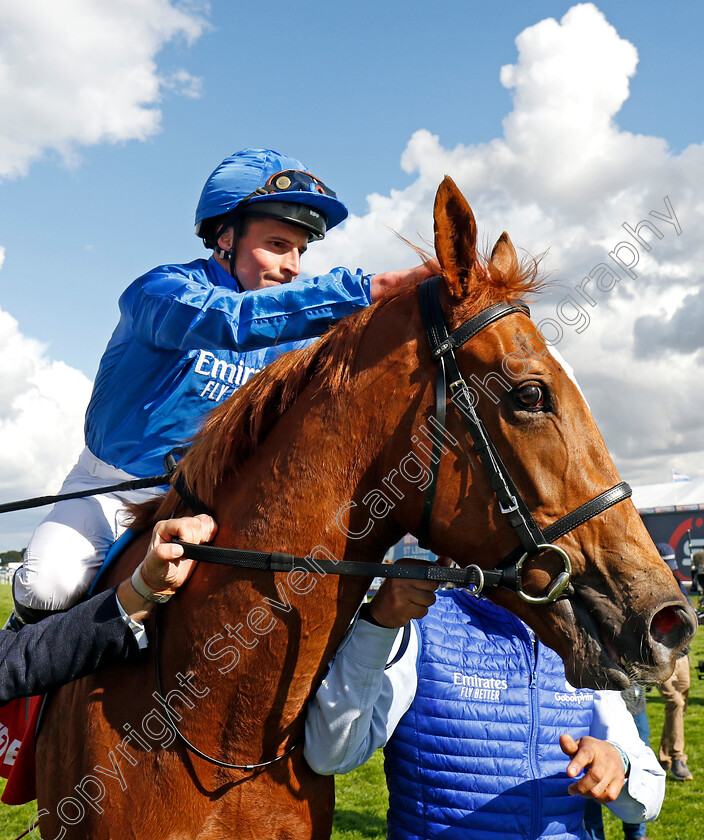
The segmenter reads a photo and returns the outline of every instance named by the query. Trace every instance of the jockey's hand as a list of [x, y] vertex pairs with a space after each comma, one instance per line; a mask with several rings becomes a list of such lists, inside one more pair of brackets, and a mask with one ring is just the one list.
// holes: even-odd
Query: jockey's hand
[[[147, 586], [155, 592], [173, 593], [184, 584], [195, 568], [196, 561], [183, 558], [183, 547], [170, 541], [176, 536], [185, 541], [198, 544], [211, 541], [216, 533], [217, 527], [215, 521], [209, 515], [201, 514], [197, 516], [160, 521], [154, 527], [150, 544], [142, 565], [142, 577]], [[154, 605], [139, 596], [128, 579], [119, 585], [117, 593], [118, 599], [127, 613], [137, 621], [141, 621]]]
[[432, 258], [418, 266], [409, 269], [388, 271], [373, 275], [371, 279], [371, 294], [372, 302], [379, 300], [386, 292], [412, 283], [417, 280], [422, 280], [441, 273], [440, 265], [436, 258]]
[[622, 759], [617, 749], [609, 742], [588, 736], [581, 737], [577, 742], [569, 734], [562, 734], [560, 738], [560, 746], [564, 753], [572, 758], [566, 770], [569, 777], [575, 777], [584, 769], [586, 774], [579, 780], [568, 786], [568, 794], [594, 799], [601, 804], [607, 804], [616, 800], [625, 782]]
[[[435, 602], [435, 592], [439, 583], [432, 581], [415, 580], [392, 578], [386, 578], [369, 604], [369, 609], [372, 616], [380, 625], [391, 628], [404, 626], [411, 618], [420, 619], [426, 615], [429, 607]], [[406, 558], [401, 558], [396, 565], [435, 565], [424, 561]]]

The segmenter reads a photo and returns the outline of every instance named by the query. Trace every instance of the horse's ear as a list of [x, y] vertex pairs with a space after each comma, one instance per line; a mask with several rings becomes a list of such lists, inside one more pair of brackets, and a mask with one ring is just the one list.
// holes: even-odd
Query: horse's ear
[[471, 208], [453, 180], [449, 176], [445, 176], [437, 191], [434, 207], [434, 224], [436, 253], [451, 295], [457, 298], [465, 296], [474, 277], [474, 269], [476, 261], [476, 223]]
[[493, 249], [490, 262], [492, 267], [498, 269], [504, 279], [514, 274], [519, 268], [516, 250], [507, 233], [503, 232], [497, 241]]

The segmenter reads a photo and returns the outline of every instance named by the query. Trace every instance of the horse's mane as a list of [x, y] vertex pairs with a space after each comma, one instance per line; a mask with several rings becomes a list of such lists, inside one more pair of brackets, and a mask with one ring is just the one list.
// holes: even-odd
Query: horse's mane
[[[319, 387], [334, 396], [349, 383], [357, 348], [370, 322], [380, 310], [392, 301], [416, 293], [417, 282], [389, 293], [377, 302], [343, 319], [329, 329], [324, 336], [307, 347], [285, 353], [252, 378], [221, 405], [211, 411], [178, 468], [191, 491], [208, 507], [212, 508], [216, 488], [225, 476], [237, 471], [254, 452], [274, 425], [313, 379], [319, 379]], [[527, 258], [507, 276], [493, 268], [486, 259], [474, 266], [483, 276], [462, 302], [463, 311], [479, 311], [495, 301], [519, 297], [526, 298], [541, 291], [546, 283], [538, 271], [539, 259]], [[181, 500], [172, 490], [166, 496], [132, 507], [133, 527], [141, 530], [152, 526], [157, 520], [173, 516]]]

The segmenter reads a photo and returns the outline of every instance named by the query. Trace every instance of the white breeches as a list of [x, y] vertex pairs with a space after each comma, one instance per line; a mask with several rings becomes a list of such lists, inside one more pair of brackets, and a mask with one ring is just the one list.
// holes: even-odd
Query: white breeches
[[[108, 494], [104, 494], [58, 502], [32, 535], [26, 550], [22, 567], [17, 571], [14, 580], [14, 598], [22, 605], [41, 610], [55, 610], [64, 609], [76, 603], [87, 591], [110, 546], [125, 530], [125, 512], [127, 504], [144, 501], [163, 492], [160, 488], [149, 488]], [[130, 474], [104, 463], [85, 448], [61, 487], [61, 494], [120, 483], [135, 478]]]

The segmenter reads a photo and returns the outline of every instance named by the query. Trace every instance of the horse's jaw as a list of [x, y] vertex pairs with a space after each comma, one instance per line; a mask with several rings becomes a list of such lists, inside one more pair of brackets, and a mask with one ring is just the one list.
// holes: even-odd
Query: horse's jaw
[[[668, 678], [673, 671], [676, 658], [691, 639], [697, 627], [696, 615], [690, 606], [681, 600], [662, 604], [648, 620], [641, 644], [630, 641], [638, 636], [638, 628], [628, 628], [628, 623], [616, 608], [604, 609], [603, 599], [592, 599], [590, 591], [582, 591], [553, 605], [554, 616], [563, 630], [566, 644], [564, 650], [558, 651], [563, 659], [567, 678], [574, 686], [603, 690], [623, 690], [633, 682], [644, 684], [659, 684]], [[659, 633], [655, 627], [656, 616], [670, 615], [673, 626], [667, 634]]]
[[608, 642], [604, 629], [580, 599], [574, 597], [560, 602], [553, 607], [560, 618], [568, 643], [563, 659], [567, 680], [576, 687], [597, 689], [622, 690], [630, 686], [631, 680], [616, 651]]

